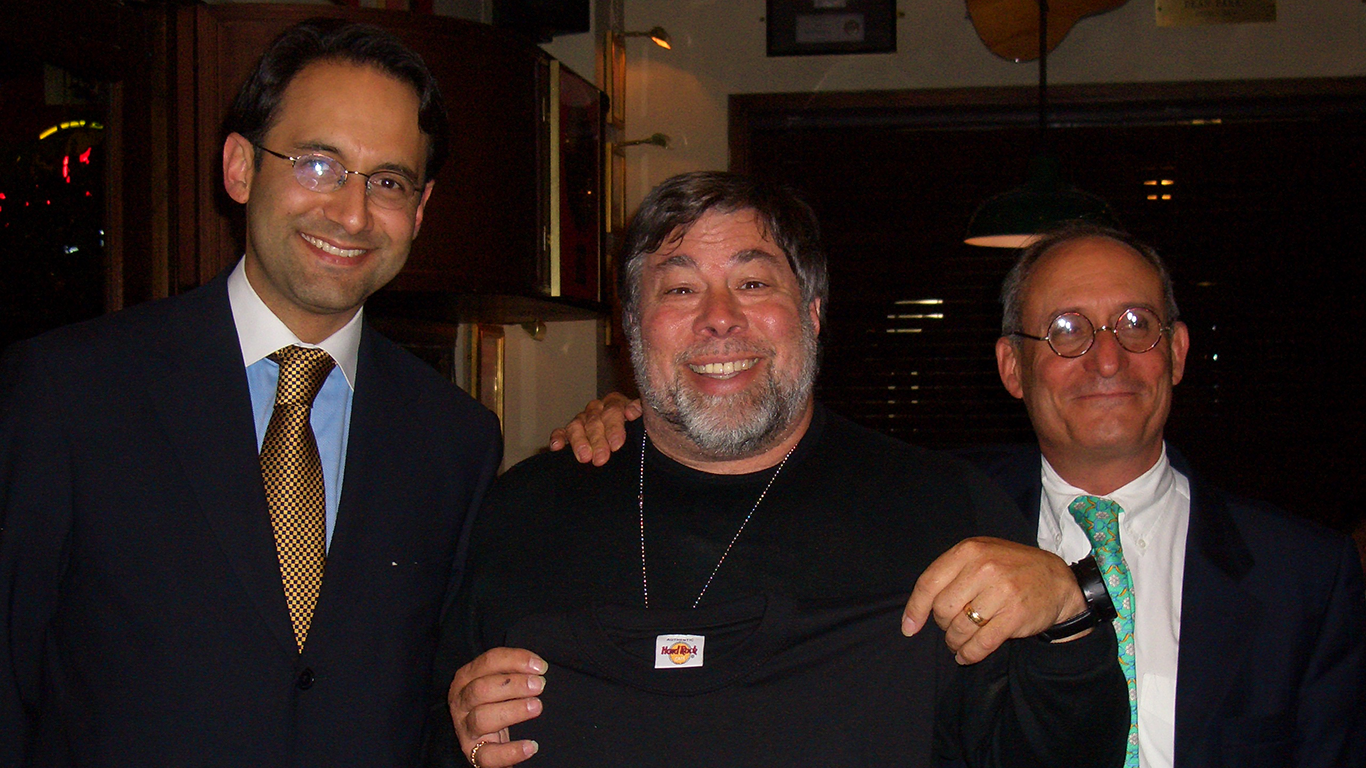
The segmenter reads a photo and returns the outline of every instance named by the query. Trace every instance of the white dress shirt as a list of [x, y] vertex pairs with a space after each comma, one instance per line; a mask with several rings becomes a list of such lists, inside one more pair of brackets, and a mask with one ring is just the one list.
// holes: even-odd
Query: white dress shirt
[[[1118, 503], [1122, 510], [1119, 518], [1120, 542], [1131, 576], [1134, 598], [1135, 661], [1140, 765], [1144, 768], [1171, 768], [1173, 763], [1175, 706], [1184, 555], [1190, 508], [1189, 480], [1170, 466], [1164, 445], [1160, 460], [1144, 474], [1104, 497]], [[1042, 493], [1038, 535], [1038, 545], [1072, 563], [1091, 553], [1089, 539], [1067, 509], [1074, 499], [1088, 492], [1066, 483], [1045, 458], [1042, 463]]]
[[330, 545], [335, 525], [343, 479], [361, 331], [363, 310], [359, 310], [349, 323], [319, 344], [304, 343], [268, 308], [250, 284], [245, 274], [243, 259], [228, 278], [228, 294], [249, 384], [259, 453], [272, 414], [279, 373], [279, 365], [267, 357], [274, 352], [289, 345], [324, 348], [336, 363], [314, 401], [310, 422], [314, 432], [324, 477], [326, 522], [326, 547]]

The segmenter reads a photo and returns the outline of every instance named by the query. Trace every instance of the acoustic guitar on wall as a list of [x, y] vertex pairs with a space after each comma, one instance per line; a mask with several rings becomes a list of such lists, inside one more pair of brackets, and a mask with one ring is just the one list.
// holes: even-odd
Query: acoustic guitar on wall
[[[1006, 59], [1018, 62], [1035, 60], [1039, 55], [1040, 0], [966, 0], [967, 10], [978, 35], [990, 51]], [[1068, 33], [1077, 21], [1088, 16], [1106, 12], [1124, 5], [1127, 0], [1047, 0], [1047, 50], [1052, 51]]]

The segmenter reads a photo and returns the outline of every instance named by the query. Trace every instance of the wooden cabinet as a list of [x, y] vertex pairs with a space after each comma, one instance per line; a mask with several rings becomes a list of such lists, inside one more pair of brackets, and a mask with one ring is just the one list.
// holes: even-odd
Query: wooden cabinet
[[492, 322], [596, 316], [604, 311], [601, 290], [601, 93], [530, 43], [498, 28], [451, 18], [342, 7], [227, 4], [179, 7], [175, 11], [176, 133], [180, 206], [175, 206], [175, 289], [184, 290], [203, 282], [236, 261], [241, 252], [241, 209], [227, 198], [221, 182], [222, 123], [236, 93], [268, 43], [289, 24], [317, 15], [339, 16], [388, 28], [422, 55], [440, 83], [451, 119], [453, 152], [438, 177], [406, 269], [370, 303], [378, 312], [445, 321], [475, 319]]
[[554, 138], [548, 164], [550, 171], [550, 224], [549, 285], [551, 295], [587, 301], [598, 301], [605, 208], [602, 192], [603, 158], [604, 102], [600, 91], [583, 78], [551, 61], [550, 66], [550, 87], [551, 123], [548, 135]]

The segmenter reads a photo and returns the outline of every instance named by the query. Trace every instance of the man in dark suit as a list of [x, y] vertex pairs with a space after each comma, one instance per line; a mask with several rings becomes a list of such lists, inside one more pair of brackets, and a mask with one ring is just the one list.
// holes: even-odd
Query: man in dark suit
[[996, 346], [999, 374], [1008, 391], [1026, 405], [1039, 442], [1038, 450], [985, 455], [982, 462], [1037, 523], [1039, 545], [1072, 562], [1091, 553], [1092, 543], [1071, 509], [1078, 498], [1097, 497], [1118, 504], [1118, 532], [1133, 592], [1125, 596], [1109, 585], [1119, 602], [1133, 600], [1133, 712], [1138, 764], [1145, 768], [1237, 765], [1366, 766], [1366, 610], [1360, 561], [1349, 540], [1269, 506], [1231, 497], [1202, 482], [1162, 439], [1174, 387], [1183, 377], [1190, 332], [1178, 317], [1169, 275], [1155, 251], [1124, 233], [1076, 225], [1047, 234], [1023, 252], [1003, 285], [1003, 334]]
[[[1126, 234], [1089, 226], [1071, 226], [1047, 234], [1023, 252], [1003, 286], [1003, 334], [995, 346], [1001, 378], [1009, 392], [1024, 401], [1039, 439], [1038, 448], [993, 448], [963, 452], [1002, 484], [1037, 527], [1039, 545], [1073, 563], [1092, 553], [1091, 539], [1069, 509], [1079, 497], [1093, 496], [1118, 504], [1118, 536], [1132, 589], [1127, 596], [1116, 589], [1117, 577], [1106, 586], [1132, 609], [1132, 762], [1145, 768], [1250, 765], [1313, 767], [1366, 766], [1366, 610], [1361, 564], [1349, 540], [1268, 505], [1232, 497], [1203, 482], [1162, 438], [1174, 387], [1182, 379], [1190, 338], [1178, 315], [1170, 278], [1156, 252]], [[613, 393], [552, 436], [552, 448], [572, 447], [580, 460], [602, 465], [625, 438], [622, 421], [639, 417], [639, 404]]]
[[[246, 254], [234, 270], [195, 291], [21, 343], [6, 353], [0, 385], [0, 765], [177, 766], [412, 765], [417, 759], [430, 702], [429, 678], [441, 613], [460, 575], [462, 533], [501, 459], [494, 416], [363, 323], [361, 304], [403, 266], [445, 151], [446, 120], [436, 84], [418, 56], [380, 29], [315, 20], [291, 28], [273, 43], [233, 106], [223, 156], [224, 187], [246, 210]], [[319, 359], [318, 378], [302, 403], [287, 402], [286, 368], [297, 353]], [[301, 413], [293, 439], [279, 442], [289, 415]], [[295, 462], [280, 470], [272, 450]]]

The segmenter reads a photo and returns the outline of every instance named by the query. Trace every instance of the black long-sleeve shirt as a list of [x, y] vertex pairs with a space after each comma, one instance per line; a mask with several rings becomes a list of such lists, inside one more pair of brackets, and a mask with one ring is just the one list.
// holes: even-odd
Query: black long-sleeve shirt
[[[1034, 538], [1023, 518], [991, 483], [956, 459], [916, 448], [862, 428], [818, 406], [811, 427], [758, 507], [753, 507], [774, 469], [734, 477], [692, 470], [647, 447], [644, 476], [645, 551], [651, 608], [644, 606], [641, 560], [639, 425], [631, 425], [627, 447], [603, 468], [579, 465], [568, 452], [529, 458], [498, 481], [475, 527], [467, 580], [451, 617], [465, 643], [446, 652], [447, 671], [496, 645], [522, 643], [550, 662], [542, 720], [514, 729], [513, 737], [539, 740], [538, 765], [740, 765], [809, 764], [927, 766], [958, 758], [971, 765], [1112, 765], [1121, 762], [1129, 712], [1112, 632], [1096, 632], [1073, 643], [1051, 645], [1032, 639], [1013, 641], [980, 664], [959, 668], [933, 624], [911, 640], [899, 634], [900, 607], [923, 569], [964, 537], [987, 535], [1028, 543]], [[655, 632], [682, 632], [705, 624], [722, 638], [702, 669], [652, 669]], [[688, 610], [747, 514], [754, 512], [694, 612]], [[726, 685], [695, 685], [709, 675], [726, 678]]]

